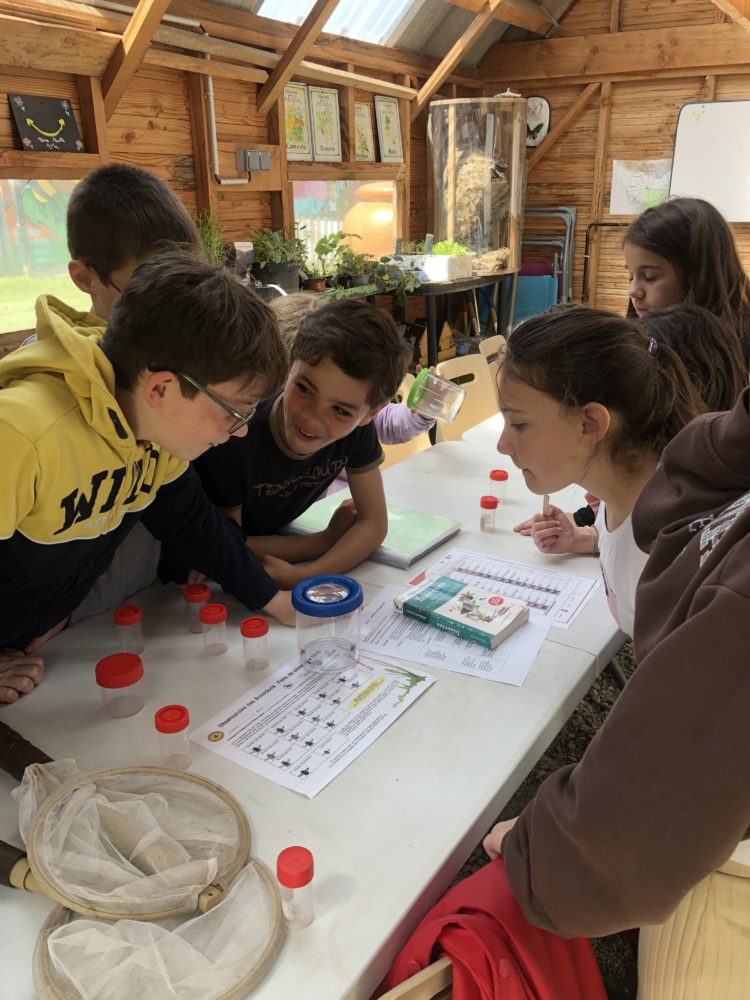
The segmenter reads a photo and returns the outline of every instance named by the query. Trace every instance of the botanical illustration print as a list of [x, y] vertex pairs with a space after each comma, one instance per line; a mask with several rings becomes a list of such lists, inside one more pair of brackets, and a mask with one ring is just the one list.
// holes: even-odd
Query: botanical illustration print
[[355, 103], [354, 110], [355, 140], [355, 160], [364, 161], [370, 162], [374, 161], [374, 147], [370, 107], [364, 103]]
[[338, 94], [334, 89], [311, 86], [309, 90], [310, 102], [310, 112], [313, 130], [313, 151], [315, 160], [326, 162], [338, 162], [342, 160]]
[[470, 590], [466, 590], [457, 596], [456, 601], [450, 606], [449, 614], [454, 614], [470, 621], [476, 621], [484, 623], [490, 623], [505, 615], [510, 610], [501, 597], [478, 599]]
[[285, 138], [288, 159], [307, 160], [312, 160], [312, 149], [309, 126], [309, 117], [306, 85], [300, 84], [289, 84], [284, 89], [284, 108]]

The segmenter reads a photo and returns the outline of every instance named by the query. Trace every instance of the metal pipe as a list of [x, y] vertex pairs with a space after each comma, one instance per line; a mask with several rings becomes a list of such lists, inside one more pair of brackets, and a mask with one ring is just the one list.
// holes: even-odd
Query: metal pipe
[[589, 299], [588, 290], [588, 277], [590, 253], [590, 247], [591, 231], [598, 228], [625, 228], [630, 226], [631, 222], [606, 222], [594, 221], [587, 226], [585, 233], [582, 284], [582, 304], [587, 304]]

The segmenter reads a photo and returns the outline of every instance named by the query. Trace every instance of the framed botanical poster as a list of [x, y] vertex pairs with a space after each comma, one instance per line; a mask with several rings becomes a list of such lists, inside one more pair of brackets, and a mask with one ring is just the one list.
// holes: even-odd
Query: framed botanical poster
[[309, 91], [311, 125], [314, 160], [321, 162], [342, 162], [342, 152], [338, 93], [336, 89], [310, 86]]
[[366, 103], [354, 102], [355, 161], [374, 162], [375, 156], [373, 132], [370, 106]]
[[380, 148], [380, 162], [403, 163], [403, 151], [400, 124], [398, 102], [396, 98], [375, 95], [375, 103], [378, 137]]
[[284, 116], [287, 160], [313, 160], [312, 149], [307, 86], [299, 83], [290, 83], [284, 87]]

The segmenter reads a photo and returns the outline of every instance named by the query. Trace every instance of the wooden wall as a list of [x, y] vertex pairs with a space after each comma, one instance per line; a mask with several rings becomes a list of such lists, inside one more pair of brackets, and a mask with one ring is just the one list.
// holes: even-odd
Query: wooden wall
[[[579, 0], [563, 18], [556, 40], [496, 45], [479, 66], [486, 93], [495, 93], [509, 85], [526, 96], [544, 95], [551, 105], [551, 133], [540, 147], [541, 159], [530, 162], [526, 201], [529, 206], [574, 205], [577, 211], [574, 269], [574, 298], [581, 300], [585, 228], [593, 221], [628, 222], [628, 217], [609, 215], [612, 159], [641, 160], [671, 158], [678, 112], [684, 103], [699, 100], [750, 98], [750, 34], [731, 22], [708, 0], [621, 0]], [[627, 283], [621, 253], [622, 229], [602, 229], [592, 243], [593, 274], [589, 284], [589, 303], [624, 311], [627, 301]], [[554, 130], [591, 83], [597, 85], [588, 103], [574, 118], [566, 132], [555, 141]], [[750, 271], [750, 223], [734, 227], [743, 262]], [[549, 223], [526, 223], [526, 233], [552, 232]], [[540, 259], [531, 249], [524, 256], [528, 259]]]

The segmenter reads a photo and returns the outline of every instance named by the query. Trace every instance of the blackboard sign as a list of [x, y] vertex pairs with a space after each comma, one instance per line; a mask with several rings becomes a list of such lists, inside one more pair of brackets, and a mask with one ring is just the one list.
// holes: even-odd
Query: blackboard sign
[[73, 113], [70, 101], [64, 99], [16, 94], [7, 95], [15, 118], [23, 149], [30, 151], [84, 152], [84, 148]]

